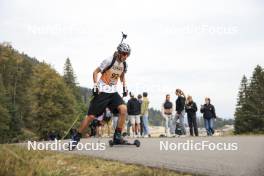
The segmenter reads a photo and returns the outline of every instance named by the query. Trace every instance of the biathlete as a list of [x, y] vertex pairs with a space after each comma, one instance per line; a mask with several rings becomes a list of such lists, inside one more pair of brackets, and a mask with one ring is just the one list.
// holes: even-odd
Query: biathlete
[[[92, 121], [97, 117], [103, 114], [107, 107], [112, 111], [110, 112], [118, 111], [119, 116], [118, 123], [113, 136], [113, 144], [123, 144], [126, 142], [123, 138], [121, 134], [125, 123], [127, 112], [127, 108], [121, 96], [118, 94], [117, 85], [119, 78], [123, 85], [123, 97], [127, 96], [128, 92], [126, 87], [125, 74], [127, 72], [127, 68], [126, 59], [130, 56], [131, 50], [129, 45], [121, 42], [118, 46], [117, 49], [112, 56], [104, 60], [100, 65], [93, 73], [93, 80], [94, 84], [93, 93], [94, 97], [91, 102], [88, 111], [87, 115], [82, 122], [80, 127], [77, 132], [72, 135], [69, 147], [70, 150], [72, 150], [76, 147], [82, 136], [85, 130]], [[102, 74], [99, 80], [99, 82], [97, 77], [100, 72]]]

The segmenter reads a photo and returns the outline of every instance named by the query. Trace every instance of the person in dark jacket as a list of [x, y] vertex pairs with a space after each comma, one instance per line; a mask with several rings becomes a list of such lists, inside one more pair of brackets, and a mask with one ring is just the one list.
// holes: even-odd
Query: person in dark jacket
[[176, 92], [175, 92], [178, 97], [176, 101], [176, 119], [179, 119], [180, 120], [181, 132], [182, 135], [186, 135], [186, 131], [184, 123], [185, 107], [185, 102], [186, 100], [185, 95], [181, 89], [176, 89]]
[[190, 127], [190, 134], [192, 137], [194, 132], [195, 136], [199, 136], [198, 135], [197, 121], [196, 118], [197, 106], [195, 102], [193, 100], [191, 96], [188, 96], [187, 99], [187, 104], [185, 106], [185, 110], [187, 114], [189, 129]]
[[213, 121], [216, 117], [215, 108], [211, 103], [211, 102], [210, 98], [206, 97], [205, 100], [205, 104], [201, 106], [201, 110], [200, 108], [201, 113], [203, 113], [204, 122], [207, 133], [208, 136], [212, 136], [214, 133], [213, 125]]
[[131, 97], [127, 104], [127, 109], [129, 120], [132, 126], [132, 133], [133, 131], [132, 137], [136, 137], [136, 134], [138, 134], [140, 126], [140, 120], [141, 106], [139, 101], [135, 98], [133, 93], [130, 92], [130, 97]]

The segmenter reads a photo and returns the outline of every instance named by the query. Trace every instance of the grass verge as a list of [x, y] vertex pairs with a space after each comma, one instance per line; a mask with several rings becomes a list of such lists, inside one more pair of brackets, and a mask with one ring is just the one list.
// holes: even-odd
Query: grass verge
[[67, 154], [55, 152], [45, 151], [28, 151], [26, 148], [15, 145], [9, 145], [5, 144], [0, 146], [0, 175], [11, 176], [85, 176], [108, 176], [106, 175], [128, 176], [182, 176], [187, 174], [181, 174], [171, 171], [164, 169], [151, 168], [147, 167], [129, 164], [125, 164], [117, 161], [109, 161], [92, 157], [75, 155], [71, 154]]

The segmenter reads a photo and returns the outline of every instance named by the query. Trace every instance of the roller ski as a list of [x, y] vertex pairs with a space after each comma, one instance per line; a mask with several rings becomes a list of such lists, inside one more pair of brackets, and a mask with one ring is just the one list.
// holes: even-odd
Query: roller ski
[[115, 132], [113, 139], [114, 140], [110, 140], [109, 142], [109, 146], [112, 147], [116, 145], [135, 145], [136, 147], [140, 147], [140, 141], [138, 140], [136, 140], [132, 143], [131, 143], [126, 140], [124, 140], [122, 134], [119, 132]]

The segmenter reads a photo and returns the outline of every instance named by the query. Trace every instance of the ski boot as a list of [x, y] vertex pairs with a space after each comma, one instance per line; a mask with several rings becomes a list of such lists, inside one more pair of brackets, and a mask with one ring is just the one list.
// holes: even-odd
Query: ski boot
[[136, 140], [132, 143], [128, 142], [128, 141], [123, 139], [123, 137], [121, 133], [121, 131], [116, 130], [114, 134], [113, 140], [110, 140], [109, 142], [109, 146], [112, 147], [115, 145], [136, 145], [134, 146], [140, 147], [140, 141], [138, 140]]
[[69, 147], [68, 147], [70, 151], [75, 149], [80, 140], [82, 135], [80, 134], [82, 133], [76, 132], [74, 133], [73, 134], [71, 138], [71, 141], [69, 143]]

